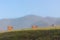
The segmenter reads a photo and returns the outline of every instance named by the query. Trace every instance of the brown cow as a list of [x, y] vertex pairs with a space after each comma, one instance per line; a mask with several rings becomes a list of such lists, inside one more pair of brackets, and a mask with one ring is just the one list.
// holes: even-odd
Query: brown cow
[[13, 30], [13, 26], [8, 26], [8, 31], [12, 31]]
[[34, 25], [32, 27], [33, 30], [36, 30], [38, 26]]

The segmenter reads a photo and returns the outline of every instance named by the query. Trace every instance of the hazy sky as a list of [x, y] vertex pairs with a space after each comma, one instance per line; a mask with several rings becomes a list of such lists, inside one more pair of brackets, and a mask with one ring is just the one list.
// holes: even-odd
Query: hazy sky
[[0, 0], [0, 18], [14, 18], [21, 17], [26, 15], [30, 15], [28, 14], [32, 15], [31, 14], [41, 16], [47, 16], [56, 17], [60, 17], [60, 0]]

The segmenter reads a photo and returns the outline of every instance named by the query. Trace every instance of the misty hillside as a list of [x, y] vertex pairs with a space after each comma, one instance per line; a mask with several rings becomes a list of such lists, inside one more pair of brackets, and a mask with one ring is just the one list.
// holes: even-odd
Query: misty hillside
[[20, 18], [12, 19], [4, 19], [0, 20], [0, 28], [6, 30], [8, 28], [6, 27], [10, 25], [14, 27], [14, 29], [18, 29], [27, 28], [31, 28], [32, 25], [36, 25], [42, 27], [48, 26], [53, 24], [58, 25], [60, 25], [60, 19], [58, 18], [48, 17], [44, 17], [32, 15], [28, 15]]

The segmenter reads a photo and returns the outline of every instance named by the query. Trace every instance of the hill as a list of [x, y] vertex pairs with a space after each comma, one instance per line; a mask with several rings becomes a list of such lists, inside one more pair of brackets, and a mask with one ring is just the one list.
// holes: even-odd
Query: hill
[[60, 29], [56, 29], [58, 30], [28, 30], [16, 31], [8, 32], [4, 33], [0, 33], [0, 40], [60, 40]]
[[20, 29], [27, 28], [31, 28], [32, 25], [36, 25], [40, 27], [44, 27], [49, 26], [53, 24], [58, 25], [60, 25], [60, 18], [50, 17], [44, 17], [33, 15], [28, 15], [23, 17], [11, 19], [4, 19], [0, 20], [0, 32], [2, 28], [2, 30], [7, 30], [7, 26], [11, 25], [11, 27], [12, 25], [14, 29]]

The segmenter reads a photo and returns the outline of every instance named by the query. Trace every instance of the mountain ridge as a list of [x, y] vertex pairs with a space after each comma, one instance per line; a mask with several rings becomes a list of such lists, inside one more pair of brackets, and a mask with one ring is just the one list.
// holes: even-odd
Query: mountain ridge
[[31, 28], [32, 25], [36, 25], [42, 27], [49, 26], [53, 24], [58, 25], [60, 25], [60, 18], [47, 17], [43, 17], [34, 15], [28, 15], [20, 18], [8, 19], [4, 19], [0, 20], [0, 27], [1, 27], [5, 30], [7, 30], [7, 26], [9, 25], [13, 26], [14, 29], [20, 29], [27, 28]]

